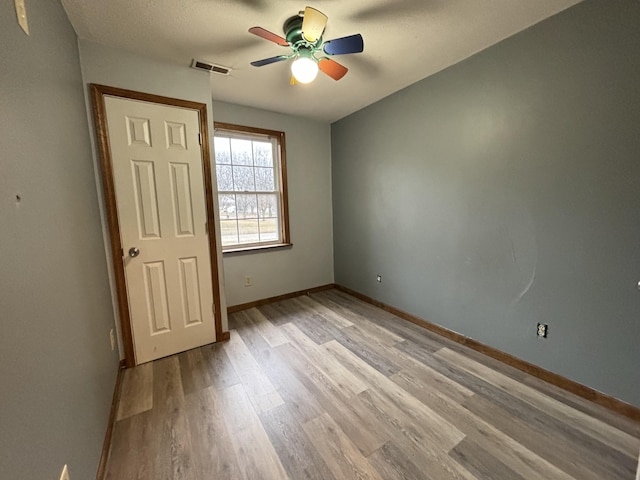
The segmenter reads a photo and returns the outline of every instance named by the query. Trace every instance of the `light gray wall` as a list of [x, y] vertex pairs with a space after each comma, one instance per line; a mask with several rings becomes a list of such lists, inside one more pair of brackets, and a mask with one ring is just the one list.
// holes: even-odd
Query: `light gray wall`
[[[332, 125], [334, 238], [336, 282], [640, 407], [640, 293], [635, 286], [640, 278], [640, 34], [640, 2], [627, 0], [612, 2], [601, 0], [582, 3], [438, 74], [420, 82]], [[549, 339], [540, 340], [535, 337], [536, 322], [549, 323]], [[384, 275], [381, 286], [374, 281], [377, 273]]]
[[[333, 245], [331, 203], [331, 145], [329, 124], [242, 106], [214, 101], [214, 119], [218, 121], [274, 130], [285, 131], [288, 190], [291, 240], [294, 246], [290, 248], [238, 254], [225, 254], [224, 259], [227, 299], [229, 305], [236, 305], [314, 287], [333, 283]], [[253, 286], [244, 287], [245, 276], [252, 276]]]
[[[114, 308], [117, 313], [116, 293], [113, 270], [111, 261], [109, 233], [105, 210], [99, 157], [96, 149], [95, 131], [90, 93], [90, 84], [94, 83], [163, 96], [202, 103], [206, 105], [209, 124], [209, 133], [211, 152], [213, 148], [213, 129], [211, 87], [208, 73], [189, 68], [189, 59], [186, 59], [185, 65], [176, 65], [140, 56], [136, 54], [79, 39], [79, 47], [83, 79], [87, 101], [87, 112], [93, 149], [94, 164], [96, 171], [96, 186], [98, 190], [103, 228], [105, 255], [107, 256], [110, 281]], [[221, 308], [223, 315], [223, 330], [227, 331], [227, 320], [223, 271], [220, 267]], [[117, 321], [120, 351], [122, 348], [119, 322]], [[218, 249], [218, 265], [222, 265], [221, 249]], [[220, 236], [217, 230], [217, 244], [220, 245]], [[216, 163], [211, 159], [212, 167]]]
[[16, 22], [12, 0], [0, 0], [0, 205], [0, 379], [0, 477], [10, 479], [58, 479], [64, 463], [68, 463], [72, 479], [95, 478], [108, 418], [118, 365], [118, 356], [110, 349], [109, 334], [113, 320], [85, 110], [76, 37], [58, 1], [26, 2], [31, 36], [25, 35]]

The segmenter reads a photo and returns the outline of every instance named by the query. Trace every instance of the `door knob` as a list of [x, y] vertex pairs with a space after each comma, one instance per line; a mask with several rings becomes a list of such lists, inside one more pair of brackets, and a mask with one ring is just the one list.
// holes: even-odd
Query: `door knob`
[[136, 247], [131, 247], [128, 252], [130, 257], [136, 257], [140, 254], [140, 250]]

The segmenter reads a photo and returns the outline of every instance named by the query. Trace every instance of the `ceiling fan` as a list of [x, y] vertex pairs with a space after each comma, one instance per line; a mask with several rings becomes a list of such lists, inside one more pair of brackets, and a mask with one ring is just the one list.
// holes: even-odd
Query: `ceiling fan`
[[[285, 55], [280, 55], [252, 62], [252, 66], [259, 67], [274, 63], [291, 59], [295, 59], [291, 66], [292, 74], [291, 84], [300, 83], [309, 83], [314, 80], [319, 70], [336, 80], [340, 80], [347, 73], [348, 69], [327, 56], [357, 53], [362, 52], [364, 48], [363, 37], [359, 34], [352, 35], [331, 40], [324, 41], [322, 37], [327, 21], [327, 16], [314, 8], [307, 6], [304, 11], [286, 20], [283, 27], [285, 38], [260, 27], [253, 27], [248, 30], [253, 34], [282, 46], [287, 46], [292, 49], [292, 53]], [[324, 55], [319, 58], [315, 55]]]

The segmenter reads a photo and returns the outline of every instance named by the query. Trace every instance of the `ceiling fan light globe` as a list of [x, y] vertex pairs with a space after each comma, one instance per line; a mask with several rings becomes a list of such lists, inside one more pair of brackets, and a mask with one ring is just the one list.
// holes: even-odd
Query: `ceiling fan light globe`
[[299, 57], [292, 63], [291, 68], [292, 73], [296, 80], [301, 83], [306, 84], [312, 82], [316, 77], [318, 73], [318, 65], [315, 61], [310, 58], [306, 57]]

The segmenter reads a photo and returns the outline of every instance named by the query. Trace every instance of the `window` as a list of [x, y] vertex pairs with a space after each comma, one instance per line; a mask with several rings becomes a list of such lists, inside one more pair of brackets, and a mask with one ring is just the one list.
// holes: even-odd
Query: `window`
[[284, 132], [275, 131], [215, 122], [214, 147], [217, 179], [220, 225], [223, 251], [235, 251], [289, 245], [288, 211], [285, 155]]

